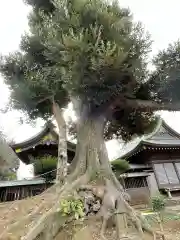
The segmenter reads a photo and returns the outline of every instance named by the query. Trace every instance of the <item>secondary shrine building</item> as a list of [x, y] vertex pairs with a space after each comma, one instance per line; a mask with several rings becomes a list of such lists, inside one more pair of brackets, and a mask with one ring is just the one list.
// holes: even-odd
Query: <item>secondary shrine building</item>
[[[12, 148], [23, 162], [27, 164], [31, 163], [37, 158], [38, 158], [42, 157], [46, 155], [50, 155], [54, 157], [58, 157], [58, 133], [57, 133], [55, 125], [50, 122], [48, 122], [42, 130], [41, 132], [40, 132], [35, 136], [27, 140], [20, 143], [11, 145]], [[68, 161], [71, 162], [75, 154], [75, 150], [76, 146], [73, 143], [68, 141], [67, 143], [68, 153]]]
[[[20, 143], [11, 145], [12, 149], [15, 151], [18, 156], [25, 164], [29, 164], [34, 162], [38, 158], [48, 155], [52, 156], [57, 157], [58, 153], [58, 134], [55, 127], [52, 123], [47, 123], [43, 129], [35, 136], [27, 140]], [[44, 178], [36, 177], [30, 180], [14, 181], [0, 181], [0, 202], [19, 200], [28, 197], [34, 196], [41, 193], [53, 184], [51, 183], [47, 183]], [[68, 151], [68, 161], [71, 162], [75, 154], [75, 144], [69, 142], [67, 143]]]
[[159, 193], [160, 192], [166, 194], [170, 198], [180, 196], [180, 134], [175, 131], [166, 124], [164, 120], [160, 119], [159, 123], [155, 130], [149, 135], [144, 136], [143, 138], [131, 147], [131, 149], [126, 148], [126, 153], [120, 156], [121, 159], [125, 159], [129, 161], [131, 168], [129, 172], [125, 176], [124, 182], [124, 186], [127, 191], [131, 196], [132, 202], [134, 204], [148, 203], [150, 197]]

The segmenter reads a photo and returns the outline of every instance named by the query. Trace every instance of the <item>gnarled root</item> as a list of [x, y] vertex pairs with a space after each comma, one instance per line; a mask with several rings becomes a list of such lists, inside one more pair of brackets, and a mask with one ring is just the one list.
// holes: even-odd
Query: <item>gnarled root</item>
[[127, 236], [127, 226], [126, 221], [123, 216], [128, 216], [129, 220], [131, 221], [138, 231], [140, 239], [145, 239], [144, 236], [144, 231], [152, 235], [153, 239], [156, 240], [156, 236], [160, 236], [164, 239], [166, 238], [165, 237], [163, 233], [159, 232], [154, 232], [149, 225], [147, 221], [142, 215], [141, 213], [134, 210], [124, 198], [123, 194], [117, 190], [114, 186], [111, 181], [107, 180], [106, 179], [106, 184], [105, 193], [102, 202], [102, 206], [100, 211], [101, 217], [102, 215], [103, 221], [101, 231], [101, 237], [104, 238], [104, 234], [106, 227], [108, 219], [114, 215], [115, 215], [116, 221], [117, 233], [118, 239], [122, 238]]
[[[57, 203], [45, 214], [43, 215], [35, 225], [33, 228], [31, 225], [31, 228], [27, 235], [22, 238], [22, 240], [35, 240], [38, 235], [43, 232], [46, 231], [46, 227], [48, 226], [52, 229], [53, 226], [53, 236], [49, 238], [49, 240], [53, 239], [54, 236], [58, 233], [59, 229], [62, 225], [62, 221], [58, 221], [57, 214], [57, 209], [59, 208], [60, 200], [66, 197], [70, 193], [74, 191], [78, 186], [82, 184], [86, 184], [89, 180], [89, 178], [88, 174], [85, 174], [79, 178], [71, 184], [68, 184], [68, 183], [64, 185], [60, 192]], [[54, 222], [54, 226], [53, 224]]]
[[[158, 232], [154, 233], [150, 226], [146, 222], [144, 217], [133, 209], [124, 198], [123, 193], [116, 188], [111, 180], [104, 178], [106, 183], [105, 185], [102, 180], [102, 183], [93, 182], [92, 185], [88, 184], [90, 180], [88, 172], [80, 177], [75, 181], [72, 184], [68, 183], [60, 189], [58, 194], [56, 203], [47, 213], [40, 217], [39, 221], [30, 226], [29, 232], [21, 239], [24, 240], [34, 240], [40, 235], [42, 236], [37, 239], [46, 240], [53, 240], [58, 233], [60, 228], [66, 223], [67, 219], [60, 217], [58, 211], [60, 200], [65, 198], [74, 191], [80, 196], [83, 191], [86, 193], [92, 193], [95, 197], [95, 201], [100, 198], [100, 204], [98, 207], [98, 212], [96, 216], [102, 218], [102, 225], [100, 234], [102, 239], [106, 239], [105, 234], [106, 229], [108, 220], [112, 217], [116, 219], [115, 223], [117, 228], [117, 235], [118, 239], [128, 239], [128, 231], [126, 222], [123, 217], [126, 216], [136, 227], [139, 233], [139, 239], [144, 239], [144, 231], [145, 231], [152, 235], [154, 240], [156, 240], [156, 236], [159, 235], [163, 236], [164, 235]], [[93, 213], [95, 214], [96, 210], [92, 209]], [[1, 239], [7, 239], [6, 237]]]

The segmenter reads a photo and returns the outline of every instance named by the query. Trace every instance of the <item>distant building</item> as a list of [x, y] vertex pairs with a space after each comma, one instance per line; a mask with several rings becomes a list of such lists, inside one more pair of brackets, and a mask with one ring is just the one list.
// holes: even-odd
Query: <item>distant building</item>
[[[180, 134], [175, 131], [166, 124], [161, 118], [155, 130], [151, 134], [143, 136], [142, 138], [135, 143], [129, 144], [124, 148], [122, 154], [117, 158], [128, 160], [131, 168], [124, 176], [120, 178], [126, 191], [131, 195], [131, 204], [141, 204], [148, 203], [151, 196], [153, 196], [160, 192], [167, 194], [169, 197], [180, 196]], [[21, 143], [10, 145], [14, 150], [22, 161], [27, 164], [31, 163], [34, 159], [48, 154], [53, 156], [57, 156], [58, 142], [58, 136], [53, 124], [48, 123], [42, 131], [34, 137]], [[39, 180], [34, 179], [30, 181], [12, 181], [5, 184], [13, 184], [10, 186], [0, 185], [0, 193], [1, 191], [0, 200], [19, 199], [40, 193], [50, 186], [43, 179]], [[71, 162], [75, 154], [75, 144], [68, 142], [68, 153], [69, 163]]]
[[155, 130], [150, 134], [145, 136], [139, 141], [128, 149], [128, 144], [126, 150], [124, 150], [124, 154], [120, 155], [119, 158], [128, 160], [130, 164], [131, 168], [125, 176], [124, 181], [124, 186], [126, 190], [131, 196], [132, 204], [148, 203], [150, 197], [157, 194], [159, 192], [167, 194], [170, 197], [176, 196], [180, 196], [180, 134], [175, 131], [166, 124], [164, 120], [160, 119], [159, 123]]
[[[35, 136], [27, 140], [20, 143], [10, 145], [12, 148], [16, 153], [23, 163], [28, 164], [33, 163], [34, 159], [45, 156], [46, 155], [50, 155], [56, 157], [57, 157], [58, 153], [58, 134], [54, 125], [53, 124], [48, 122], [42, 130], [41, 132], [40, 132]], [[72, 142], [67, 142], [68, 152], [68, 156], [69, 162], [71, 162], [75, 154], [75, 144], [71, 143]]]
[[35, 180], [30, 180], [12, 181], [0, 181], [0, 202], [4, 202], [11, 201], [20, 200], [25, 198], [34, 196], [40, 194], [53, 184], [47, 183], [46, 183], [44, 179], [33, 179]]

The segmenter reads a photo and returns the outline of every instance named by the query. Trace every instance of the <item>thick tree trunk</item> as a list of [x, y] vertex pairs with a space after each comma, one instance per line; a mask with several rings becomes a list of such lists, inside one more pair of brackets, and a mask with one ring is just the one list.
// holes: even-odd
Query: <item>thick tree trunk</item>
[[87, 172], [89, 173], [87, 174], [94, 174], [99, 172], [102, 166], [100, 159], [101, 145], [105, 144], [104, 143], [103, 137], [104, 121], [103, 117], [95, 118], [91, 118], [85, 119], [81, 119], [78, 129], [77, 140], [76, 154], [74, 159], [73, 159], [71, 171], [75, 178], [76, 177]]
[[63, 116], [63, 110], [61, 109], [60, 108], [57, 103], [53, 102], [53, 111], [56, 121], [58, 125], [59, 134], [58, 153], [57, 171], [56, 178], [56, 182], [59, 183], [64, 183], [65, 180], [67, 175], [68, 160], [67, 151], [67, 138], [66, 127], [66, 123]]
[[76, 177], [87, 172], [90, 174], [101, 174], [106, 178], [111, 179], [116, 186], [119, 190], [123, 191], [123, 189], [112, 170], [107, 151], [103, 134], [104, 132], [105, 118], [102, 116], [99, 117], [91, 117], [87, 119], [81, 119], [79, 126], [79, 130], [77, 136], [77, 142], [76, 153], [75, 157], [72, 162], [73, 168], [71, 168], [72, 176], [74, 173], [75, 177]]
[[[103, 222], [101, 230], [101, 237], [104, 237], [104, 233], [106, 228], [107, 222], [109, 218], [115, 215], [118, 239], [123, 238], [125, 232], [123, 228], [124, 216], [128, 216], [130, 220], [134, 223], [139, 233], [139, 239], [144, 239], [143, 233], [143, 229], [147, 231], [153, 235], [154, 233], [146, 223], [145, 219], [143, 219], [141, 215], [135, 212], [133, 208], [129, 205], [125, 198], [124, 191], [119, 181], [118, 181], [111, 168], [103, 135], [105, 120], [103, 117], [94, 117], [82, 118], [78, 127], [78, 142], [76, 150], [76, 155], [73, 161], [73, 168], [71, 169], [71, 173], [68, 177], [66, 183], [56, 192], [59, 194], [57, 204], [53, 206], [49, 212], [42, 216], [40, 220], [36, 223], [34, 225], [24, 239], [27, 240], [35, 240], [38, 235], [43, 232], [45, 234], [42, 239], [46, 239], [47, 235], [49, 240], [53, 240], [62, 225], [55, 220], [52, 220], [52, 216], [56, 215], [57, 208], [59, 208], [59, 202], [71, 194], [77, 193], [82, 187], [88, 190], [92, 189], [93, 193], [102, 199], [101, 207], [98, 215], [103, 218]], [[50, 237], [46, 232], [54, 226], [54, 232]], [[101, 196], [97, 195], [98, 186], [101, 188]], [[49, 229], [45, 228], [48, 224]], [[58, 183], [56, 186], [59, 187]]]
[[83, 175], [88, 175], [91, 180], [99, 179], [103, 180], [105, 188], [105, 193], [104, 197], [101, 211], [103, 218], [103, 222], [101, 234], [103, 235], [107, 221], [112, 214], [112, 210], [117, 212], [116, 220], [117, 230], [117, 234], [119, 238], [123, 236], [125, 229], [123, 229], [124, 216], [128, 216], [133, 222], [137, 229], [140, 235], [140, 239], [144, 239], [143, 234], [143, 229], [153, 234], [149, 227], [146, 226], [146, 222], [139, 217], [134, 210], [127, 201], [129, 199], [120, 183], [113, 172], [110, 164], [103, 134], [104, 132], [105, 119], [101, 116], [99, 117], [90, 117], [84, 120], [81, 119], [79, 127], [78, 136], [78, 142], [76, 151], [76, 155], [73, 161], [73, 167], [75, 167], [74, 171], [72, 171], [72, 178], [70, 178], [70, 181], [77, 179], [78, 176]]
[[[153, 239], [155, 240], [156, 238], [154, 233], [148, 225], [146, 225], [146, 220], [129, 205], [125, 198], [123, 189], [119, 182], [112, 171], [109, 161], [107, 151], [104, 140], [103, 134], [105, 119], [102, 117], [91, 117], [80, 121], [78, 136], [78, 142], [76, 154], [74, 161], [74, 169], [63, 186], [59, 189], [59, 184], [56, 184], [56, 193], [58, 195], [56, 204], [36, 222], [32, 225], [30, 225], [29, 232], [24, 236], [23, 240], [36, 240], [38, 235], [42, 235], [39, 239], [45, 240], [43, 239], [54, 240], [62, 224], [56, 217], [57, 215], [57, 210], [59, 207], [59, 203], [62, 199], [66, 199], [71, 194], [78, 194], [80, 189], [84, 189], [88, 191], [92, 191], [94, 195], [95, 195], [102, 200], [101, 207], [98, 213], [97, 217], [100, 216], [103, 220], [102, 227], [100, 233], [102, 239], [105, 239], [104, 235], [107, 224], [108, 218], [115, 216], [117, 231], [117, 235], [118, 239], [122, 239], [125, 237], [127, 225], [123, 218], [127, 215], [136, 227], [139, 233], [138, 239], [144, 240], [143, 229], [153, 235]], [[50, 228], [52, 230], [50, 235], [49, 232]], [[97, 191], [99, 187], [101, 191]]]

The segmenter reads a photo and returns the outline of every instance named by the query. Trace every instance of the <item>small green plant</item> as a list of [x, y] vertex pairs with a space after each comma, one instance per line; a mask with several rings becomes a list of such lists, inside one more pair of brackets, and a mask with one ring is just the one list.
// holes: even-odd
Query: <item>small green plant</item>
[[35, 175], [37, 176], [40, 175], [45, 178], [47, 182], [50, 182], [54, 180], [56, 176], [57, 159], [57, 157], [49, 156], [51, 155], [46, 155], [46, 156], [35, 159], [34, 166]]
[[9, 181], [10, 180], [16, 180], [17, 178], [16, 173], [9, 173], [7, 177]]
[[153, 211], [156, 212], [162, 212], [165, 208], [165, 200], [164, 196], [160, 195], [156, 195], [158, 196], [153, 197], [151, 201]]
[[130, 166], [128, 161], [126, 160], [121, 159], [117, 159], [113, 161], [112, 160], [111, 164], [113, 171], [117, 172], [117, 173], [121, 174], [125, 172], [130, 169]]
[[78, 220], [79, 219], [83, 218], [85, 214], [84, 213], [84, 205], [82, 200], [81, 199], [77, 199], [73, 198], [72, 199], [62, 200], [60, 203], [60, 208], [59, 212], [60, 212], [62, 216], [72, 216], [76, 219]]
[[161, 232], [164, 233], [164, 228], [163, 226], [164, 218], [163, 214], [164, 216], [165, 204], [165, 200], [164, 196], [160, 195], [156, 195], [158, 196], [153, 197], [151, 201], [153, 210], [155, 212], [157, 221], [159, 223], [160, 229]]
[[17, 178], [16, 173], [10, 172], [12, 173], [2, 173], [0, 179], [1, 177], [1, 181], [2, 180], [10, 181], [17, 180]]

